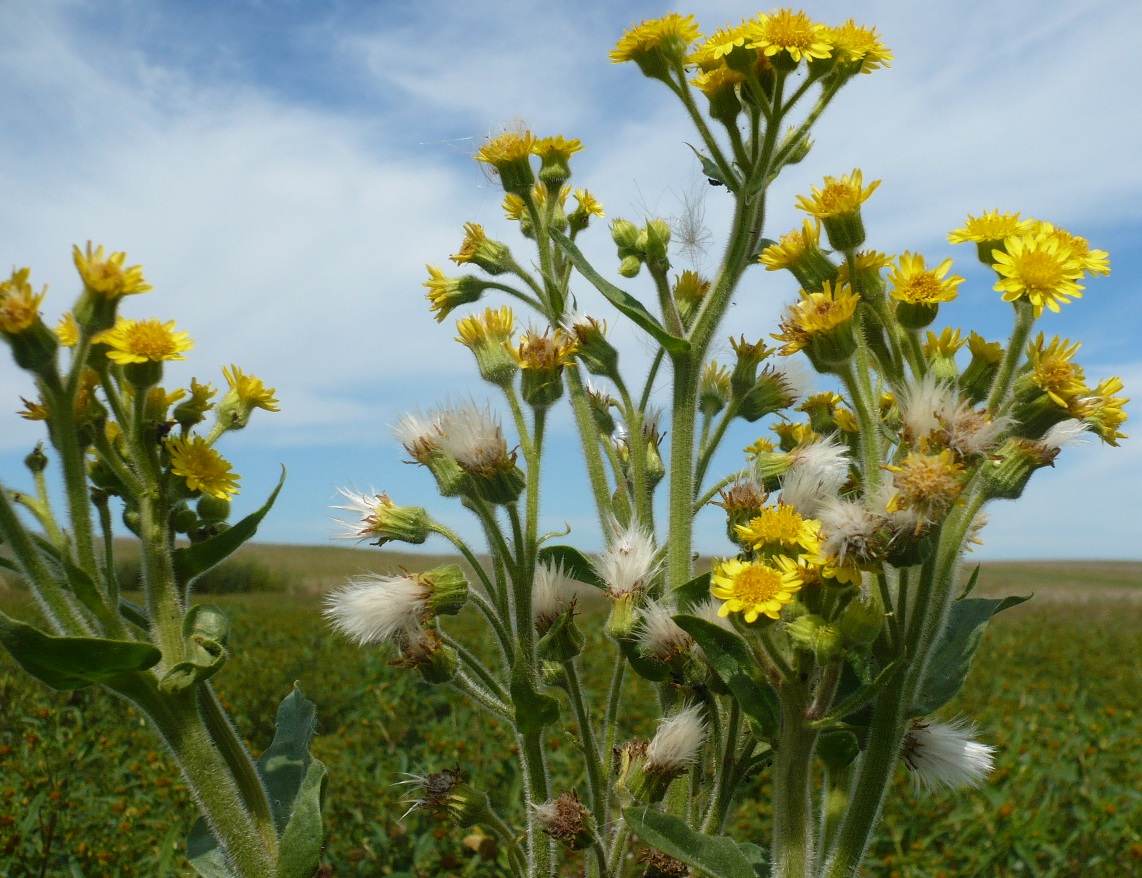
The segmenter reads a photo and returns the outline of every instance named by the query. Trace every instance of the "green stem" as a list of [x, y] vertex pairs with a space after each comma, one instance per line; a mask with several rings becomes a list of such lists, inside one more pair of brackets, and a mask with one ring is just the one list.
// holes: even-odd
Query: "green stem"
[[276, 838], [272, 847], [267, 847], [257, 821], [249, 812], [242, 791], [232, 774], [230, 765], [215, 745], [210, 729], [199, 710], [196, 694], [191, 690], [173, 695], [162, 695], [140, 674], [127, 679], [120, 678], [116, 690], [138, 705], [149, 717], [167, 744], [184, 774], [193, 797], [238, 878], [265, 878], [276, 874]]
[[811, 795], [811, 767], [818, 734], [803, 723], [809, 701], [804, 686], [798, 682], [779, 690], [781, 705], [781, 728], [777, 742], [773, 776], [774, 788], [774, 810], [772, 872], [773, 878], [809, 878], [815, 865]]
[[987, 408], [990, 414], [997, 411], [1010, 389], [1016, 367], [1022, 358], [1023, 348], [1035, 321], [1034, 308], [1029, 302], [1021, 299], [1012, 303], [1014, 308], [1015, 321], [1006, 351], [994, 378], [987, 402]]
[[608, 521], [611, 515], [611, 503], [605, 468], [598, 438], [598, 431], [591, 413], [582, 379], [577, 369], [567, 369], [565, 373], [567, 385], [584, 455], [588, 476], [600, 521]]
[[589, 795], [596, 824], [603, 824], [606, 819], [606, 799], [600, 765], [601, 758], [595, 738], [589, 710], [580, 683], [578, 669], [574, 660], [569, 660], [564, 663], [568, 684], [568, 695], [579, 726], [585, 760]]

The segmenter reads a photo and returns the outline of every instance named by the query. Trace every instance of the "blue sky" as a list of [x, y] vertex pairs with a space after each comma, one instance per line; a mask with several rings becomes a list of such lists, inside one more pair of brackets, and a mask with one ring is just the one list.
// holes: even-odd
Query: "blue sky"
[[[171, 371], [172, 380], [222, 380], [218, 367], [235, 362], [277, 388], [282, 410], [225, 439], [223, 450], [244, 476], [238, 514], [259, 506], [283, 463], [291, 473], [279, 503], [259, 534], [265, 540], [320, 544], [330, 537], [336, 486], [376, 487], [471, 534], [461, 509], [436, 500], [428, 474], [406, 463], [388, 428], [402, 412], [451, 398], [487, 396], [449, 322], [435, 324], [422, 297], [426, 263], [446, 264], [471, 220], [520, 249], [500, 209], [500, 195], [470, 158], [484, 137], [519, 117], [536, 133], [579, 137], [587, 148], [574, 159], [575, 183], [593, 190], [611, 217], [679, 216], [685, 199], [700, 197], [714, 237], [725, 222], [725, 200], [703, 183], [685, 142], [694, 139], [671, 96], [627, 65], [610, 65], [606, 54], [629, 23], [677, 8], [649, 2], [335, 2], [331, 0], [5, 0], [0, 18], [0, 266], [32, 266], [34, 282], [50, 284], [44, 315], [52, 320], [70, 305], [77, 287], [69, 248], [90, 239], [143, 264], [156, 292], [129, 301], [129, 316], [173, 319], [198, 342], [184, 369]], [[1133, 103], [1142, 85], [1142, 21], [1133, 2], [912, 4], [831, 0], [803, 5], [815, 18], [835, 23], [851, 16], [877, 27], [897, 58], [892, 67], [849, 85], [817, 127], [814, 151], [771, 189], [769, 237], [799, 224], [792, 200], [826, 175], [862, 168], [867, 179], [884, 179], [865, 212], [871, 245], [886, 252], [921, 251], [935, 261], [951, 255], [968, 281], [939, 322], [1005, 338], [1009, 314], [970, 251], [944, 241], [968, 214], [998, 207], [1053, 221], [1111, 252], [1113, 274], [1090, 282], [1085, 298], [1042, 320], [1041, 329], [1084, 342], [1080, 358], [1091, 380], [1119, 374], [1134, 398], [1142, 387], [1141, 312], [1137, 278], [1142, 267], [1142, 129]], [[1034, 481], [1021, 502], [993, 507], [980, 558], [1142, 558], [1142, 438], [1114, 449], [1095, 444], [1069, 449]], [[795, 292], [788, 281], [760, 271], [748, 276], [724, 332], [760, 338]], [[21, 485], [19, 462], [39, 433], [13, 414], [29, 385], [8, 360], [0, 367], [0, 474]], [[599, 546], [577, 469], [558, 465], [548, 477], [546, 521], [554, 530], [570, 522], [585, 549]], [[707, 31], [765, 8], [701, 1], [687, 6]], [[584, 246], [599, 266], [613, 272], [613, 249], [601, 224]], [[574, 453], [571, 424], [563, 415], [552, 426], [552, 455]], [[626, 365], [636, 375], [647, 357], [637, 338], [619, 330]], [[717, 515], [700, 524], [700, 549], [725, 552]], [[722, 470], [740, 466], [738, 450], [760, 433], [752, 426], [732, 435]], [[576, 288], [586, 309], [610, 316], [581, 281]]]

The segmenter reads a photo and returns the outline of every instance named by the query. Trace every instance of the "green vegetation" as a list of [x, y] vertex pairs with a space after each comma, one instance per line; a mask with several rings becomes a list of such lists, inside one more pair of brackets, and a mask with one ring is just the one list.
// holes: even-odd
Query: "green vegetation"
[[[913, 792], [903, 771], [867, 867], [870, 876], [1070, 876], [1117, 878], [1142, 869], [1142, 794], [1137, 787], [1142, 720], [1136, 701], [1142, 682], [1142, 564], [1035, 564], [985, 565], [980, 588], [990, 593], [1038, 593], [1037, 599], [1005, 614], [989, 628], [965, 690], [944, 714], [967, 716], [979, 725], [982, 739], [997, 746], [996, 771], [982, 789], [957, 794]], [[422, 774], [459, 766], [515, 822], [520, 794], [507, 730], [442, 689], [428, 688], [417, 673], [390, 667], [388, 653], [358, 649], [334, 637], [321, 619], [318, 592], [350, 575], [404, 565], [416, 569], [440, 560], [367, 550], [250, 546], [237, 556], [238, 570], [269, 569], [289, 600], [276, 593], [214, 596], [233, 618], [232, 658], [215, 683], [254, 753], [269, 744], [277, 703], [296, 679], [317, 696], [319, 727], [313, 753], [330, 768], [327, 860], [336, 876], [505, 876], [494, 844], [420, 812], [405, 814], [404, 773]], [[96, 690], [56, 694], [22, 674], [7, 655], [0, 659], [0, 877], [190, 876], [181, 845], [195, 809], [156, 736], [125, 703]], [[740, 804], [734, 835], [746, 839], [768, 824], [768, 780], [762, 772]], [[558, 759], [575, 748], [575, 727], [566, 714], [552, 730], [554, 773], [565, 786], [583, 786], [583, 778], [569, 777]], [[650, 686], [629, 700], [626, 733], [647, 732], [654, 696]], [[27, 593], [0, 590], [0, 606], [23, 619], [35, 614]], [[586, 669], [594, 692], [605, 688], [605, 668], [590, 665]], [[478, 626], [475, 614], [460, 616], [455, 626]], [[584, 614], [604, 612], [586, 601]]]

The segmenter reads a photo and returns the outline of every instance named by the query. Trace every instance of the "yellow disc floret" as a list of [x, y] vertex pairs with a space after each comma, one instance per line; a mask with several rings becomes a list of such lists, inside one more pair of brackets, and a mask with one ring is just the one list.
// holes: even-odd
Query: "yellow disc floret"
[[795, 593], [801, 589], [802, 582], [795, 563], [786, 557], [774, 559], [773, 564], [762, 562], [750, 562], [733, 559], [723, 560], [713, 571], [711, 577], [711, 595], [724, 602], [718, 613], [724, 617], [735, 612], [741, 612], [747, 624], [755, 622], [759, 616], [763, 615], [775, 620], [779, 618], [782, 608], [793, 601]]
[[173, 475], [184, 479], [189, 490], [196, 491], [225, 500], [238, 493], [239, 476], [233, 473], [231, 465], [200, 436], [185, 437], [169, 436], [165, 443], [170, 459], [170, 468]]

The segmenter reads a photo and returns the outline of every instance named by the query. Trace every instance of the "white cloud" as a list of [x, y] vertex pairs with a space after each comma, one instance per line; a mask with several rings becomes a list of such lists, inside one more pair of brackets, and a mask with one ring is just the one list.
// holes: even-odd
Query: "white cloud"
[[[12, 2], [0, 12], [0, 70], [8, 88], [0, 116], [0, 264], [32, 265], [34, 280], [52, 286], [46, 310], [54, 318], [77, 289], [68, 251], [89, 238], [143, 263], [156, 292], [129, 302], [130, 314], [174, 319], [198, 341], [193, 374], [219, 380], [218, 365], [235, 361], [276, 387], [284, 409], [241, 440], [299, 451], [309, 446], [374, 447], [398, 412], [473, 388], [468, 353], [452, 342], [452, 325], [435, 325], [423, 299], [424, 263], [446, 264], [470, 219], [507, 238], [498, 195], [468, 156], [486, 130], [521, 115], [539, 131], [583, 138], [587, 150], [575, 159], [580, 179], [605, 202], [609, 216], [677, 215], [688, 191], [704, 192], [708, 225], [722, 231], [728, 221], [725, 192], [704, 186], [685, 143], [698, 141], [667, 94], [628, 66], [611, 66], [605, 55], [627, 22], [664, 11], [650, 2], [616, 12], [603, 2], [491, 4], [462, 9], [439, 0], [404, 11], [399, 27], [386, 7], [310, 39], [373, 87], [357, 102], [293, 100], [281, 89], [164, 64], [125, 33], [103, 46], [84, 29], [93, 8], [81, 2]], [[768, 234], [775, 237], [795, 223], [793, 196], [821, 177], [858, 167], [885, 180], [867, 212], [879, 250], [945, 248], [944, 235], [966, 215], [1000, 205], [1075, 227], [1138, 221], [1142, 176], [1136, 169], [1142, 125], [1123, 105], [1116, 83], [1140, 80], [1139, 27], [1130, 4], [917, 6], [879, 2], [861, 5], [860, 19], [876, 24], [896, 55], [894, 67], [850, 84], [821, 122], [813, 154], [772, 189]], [[995, 518], [996, 547], [1025, 545], [1026, 532], [1050, 533], [1047, 519], [1031, 529], [1020, 526], [1099, 473], [1087, 448], [1069, 453], [1086, 463], [1041, 477], [1045, 493], [1022, 518]], [[781, 278], [756, 270], [742, 287], [724, 334], [765, 335], [790, 289]], [[637, 332], [619, 327], [601, 297], [578, 281], [581, 306], [609, 317], [626, 365], [645, 369], [648, 353]], [[1129, 442], [1106, 458], [1122, 483], [1142, 489], [1142, 463]], [[0, 451], [26, 447], [37, 430], [9, 414], [0, 414]], [[736, 3], [693, 4], [707, 30], [743, 14]], [[583, 246], [601, 267], [614, 265], [613, 248], [603, 226]], [[11, 365], [0, 362], [0, 391], [8, 401], [28, 390]], [[848, 18], [851, 4], [833, 0], [805, 7], [824, 21]], [[1122, 530], [1130, 520], [1120, 491], [1107, 496]], [[1071, 531], [1046, 544], [1092, 546], [1092, 537]], [[163, 25], [161, 11], [135, 3], [151, 28]], [[1114, 313], [1092, 293], [1080, 307]], [[1142, 368], [1127, 361], [1122, 370], [1142, 385]], [[1105, 332], [1123, 335], [1121, 319]], [[470, 135], [474, 141], [431, 143]]]

